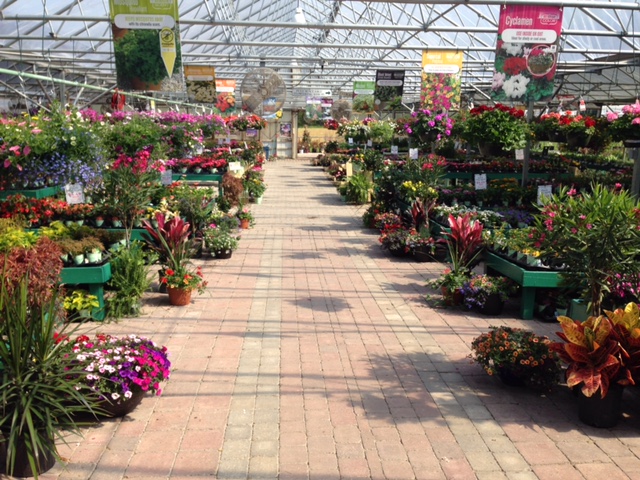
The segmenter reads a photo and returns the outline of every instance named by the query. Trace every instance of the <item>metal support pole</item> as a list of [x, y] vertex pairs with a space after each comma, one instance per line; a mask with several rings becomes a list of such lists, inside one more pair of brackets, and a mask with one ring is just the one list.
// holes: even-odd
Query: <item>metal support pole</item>
[[632, 179], [631, 192], [636, 198], [640, 198], [640, 140], [634, 142], [631, 147], [628, 147], [631, 143], [630, 141], [625, 142], [625, 146], [627, 146], [627, 151], [629, 156], [629, 158], [633, 160], [633, 170]]
[[[530, 161], [530, 155], [532, 142], [531, 135], [528, 135], [524, 152], [524, 158], [523, 165], [521, 186], [524, 187], [528, 184], [528, 173]], [[533, 118], [533, 111], [534, 103], [532, 99], [529, 99], [528, 103], [527, 110], [526, 120], [528, 125], [531, 125]]]

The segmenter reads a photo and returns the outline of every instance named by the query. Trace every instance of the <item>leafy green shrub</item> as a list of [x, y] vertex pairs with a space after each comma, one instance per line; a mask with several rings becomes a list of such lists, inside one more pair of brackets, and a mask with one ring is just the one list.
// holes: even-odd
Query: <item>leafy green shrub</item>
[[122, 248], [115, 252], [111, 260], [112, 277], [108, 284], [113, 290], [112, 294], [107, 298], [107, 315], [115, 319], [127, 316], [138, 316], [141, 309], [141, 299], [146, 290], [150, 287], [151, 283], [148, 277], [149, 263], [148, 256], [142, 248], [142, 244], [136, 241], [131, 243], [130, 248]]

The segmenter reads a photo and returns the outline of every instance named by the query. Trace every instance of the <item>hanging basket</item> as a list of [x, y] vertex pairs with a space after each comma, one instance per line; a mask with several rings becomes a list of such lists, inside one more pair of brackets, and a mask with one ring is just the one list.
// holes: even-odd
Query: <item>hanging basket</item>
[[171, 287], [167, 287], [167, 292], [169, 297], [169, 301], [171, 305], [176, 306], [185, 306], [190, 304], [192, 291], [186, 289]]

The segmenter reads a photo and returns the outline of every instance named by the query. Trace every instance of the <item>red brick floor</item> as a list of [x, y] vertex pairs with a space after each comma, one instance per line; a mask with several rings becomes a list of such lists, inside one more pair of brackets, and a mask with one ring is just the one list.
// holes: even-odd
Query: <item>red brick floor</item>
[[628, 388], [624, 400], [625, 417], [614, 430], [590, 428], [578, 422], [575, 399], [562, 387], [547, 395], [506, 387], [468, 360], [470, 340], [493, 325], [524, 326], [549, 335], [556, 326], [516, 319], [514, 307], [495, 319], [460, 310], [431, 308], [425, 300], [425, 280], [436, 277], [444, 266], [434, 263], [417, 263], [390, 257], [378, 247], [376, 233], [361, 228], [362, 207], [344, 205], [322, 170], [303, 159], [270, 162], [265, 169], [268, 188], [262, 204], [252, 206], [257, 225], [243, 233], [240, 247], [230, 260], [201, 260], [210, 285], [206, 294], [196, 297], [188, 307], [168, 307], [165, 295], [149, 293], [142, 317], [96, 326], [101, 332], [142, 334], [169, 348], [174, 369], [161, 397], [147, 397], [133, 414], [83, 430], [84, 437], [68, 437], [69, 444], [59, 446], [65, 460], [41, 479], [191, 479], [195, 478], [336, 479], [596, 479], [640, 478], [640, 426], [637, 395]]

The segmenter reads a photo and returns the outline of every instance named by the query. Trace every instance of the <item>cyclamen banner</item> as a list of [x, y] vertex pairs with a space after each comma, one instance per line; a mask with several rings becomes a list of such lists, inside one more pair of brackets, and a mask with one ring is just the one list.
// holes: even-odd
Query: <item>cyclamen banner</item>
[[504, 5], [501, 10], [491, 96], [494, 101], [511, 102], [542, 101], [550, 99], [554, 90], [554, 80], [557, 67], [558, 51], [557, 47], [561, 32], [563, 15], [562, 7], [549, 6]]

